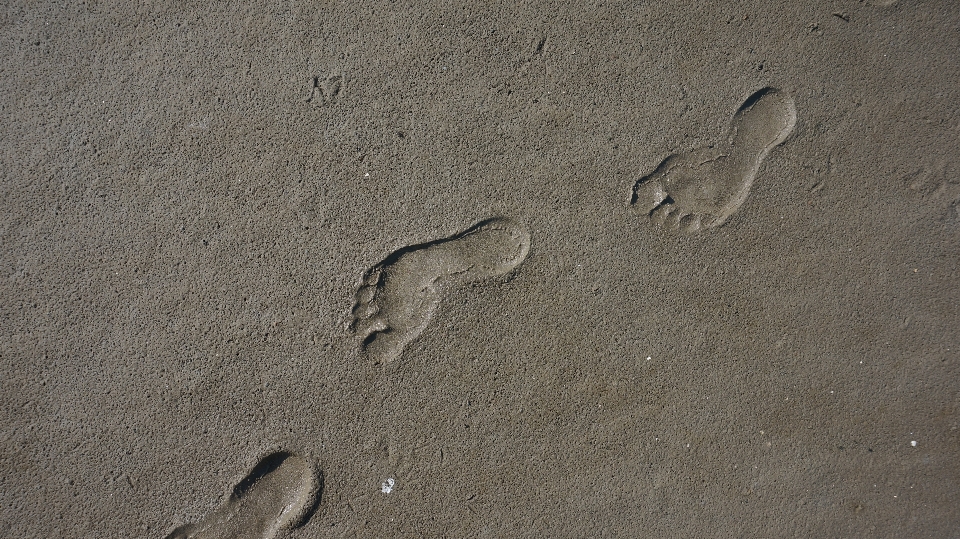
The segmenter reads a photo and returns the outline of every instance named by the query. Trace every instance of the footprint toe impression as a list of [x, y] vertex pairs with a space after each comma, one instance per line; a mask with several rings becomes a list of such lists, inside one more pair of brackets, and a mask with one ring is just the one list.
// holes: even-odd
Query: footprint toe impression
[[637, 181], [633, 189], [631, 204], [648, 214], [654, 224], [666, 229], [693, 232], [722, 225], [745, 201], [762, 161], [774, 147], [784, 142], [794, 128], [797, 117], [794, 102], [788, 95], [774, 88], [765, 88], [750, 96], [735, 113], [728, 131], [727, 140], [717, 147], [703, 148], [682, 154], [674, 154], [665, 159], [653, 172]]
[[272, 539], [281, 532], [302, 525], [316, 508], [322, 489], [322, 477], [305, 458], [286, 452], [276, 452], [261, 460], [246, 477], [236, 485], [226, 502], [199, 522], [182, 526], [172, 532], [166, 539]]
[[441, 291], [446, 287], [481, 281], [508, 273], [521, 264], [529, 252], [530, 236], [524, 227], [508, 219], [494, 218], [479, 223], [463, 232], [447, 238], [403, 248], [393, 253], [365, 273], [363, 283], [357, 291], [349, 325], [349, 329], [361, 339], [361, 348], [379, 362], [387, 363], [399, 357], [408, 344], [418, 337], [427, 326], [441, 299]]

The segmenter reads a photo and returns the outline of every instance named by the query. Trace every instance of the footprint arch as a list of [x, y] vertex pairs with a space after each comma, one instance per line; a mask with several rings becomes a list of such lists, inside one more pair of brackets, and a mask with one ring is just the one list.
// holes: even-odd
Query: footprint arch
[[440, 302], [443, 290], [504, 275], [520, 265], [529, 254], [530, 234], [524, 226], [510, 219], [498, 217], [486, 220], [450, 237], [399, 249], [365, 272], [356, 294], [348, 325], [350, 331], [359, 337], [361, 348], [378, 362], [387, 363], [397, 359], [408, 345], [422, 333], [429, 323]]
[[638, 180], [633, 187], [631, 203], [650, 216], [652, 222], [666, 229], [693, 232], [721, 226], [746, 200], [761, 163], [773, 148], [783, 143], [794, 129], [797, 119], [797, 112], [793, 98], [779, 89], [768, 87], [755, 92], [738, 108], [731, 121], [726, 138], [721, 144], [667, 157], [654, 171]]
[[197, 523], [180, 526], [168, 535], [166, 539], [273, 539], [282, 532], [300, 526], [308, 520], [318, 505], [322, 489], [322, 475], [307, 458], [285, 451], [277, 451], [263, 458], [254, 467], [233, 489], [227, 500], [220, 506]]

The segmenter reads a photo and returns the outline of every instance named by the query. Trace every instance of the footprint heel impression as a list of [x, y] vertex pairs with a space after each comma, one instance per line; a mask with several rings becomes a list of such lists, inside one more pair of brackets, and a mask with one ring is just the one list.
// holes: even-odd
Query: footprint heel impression
[[670, 155], [651, 172], [636, 182], [631, 193], [631, 204], [649, 216], [652, 223], [669, 231], [679, 230], [693, 232], [721, 226], [746, 200], [761, 163], [771, 150], [785, 141], [793, 130], [797, 120], [797, 112], [793, 99], [783, 91], [768, 87], [756, 92], [746, 99], [734, 114], [724, 141], [718, 145]]
[[261, 460], [234, 488], [224, 503], [197, 523], [181, 526], [168, 535], [166, 539], [274, 539], [280, 532], [301, 526], [310, 517], [318, 504], [322, 488], [322, 476], [308, 459], [286, 452], [275, 452]]
[[505, 218], [493, 218], [481, 222], [462, 232], [446, 238], [401, 248], [367, 271], [355, 295], [353, 308], [348, 323], [349, 330], [359, 337], [361, 348], [379, 363], [388, 363], [398, 358], [407, 346], [425, 330], [440, 302], [443, 290], [473, 282], [484, 281], [510, 272], [525, 260], [530, 248], [530, 234], [524, 226]]

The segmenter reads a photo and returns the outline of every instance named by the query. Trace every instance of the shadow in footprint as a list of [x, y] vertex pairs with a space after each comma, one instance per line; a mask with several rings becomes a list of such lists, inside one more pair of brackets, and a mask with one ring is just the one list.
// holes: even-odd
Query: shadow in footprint
[[780, 90], [767, 87], [753, 94], [739, 108], [732, 119], [726, 140], [720, 145], [669, 156], [650, 174], [637, 181], [633, 189], [631, 203], [650, 216], [654, 223], [666, 229], [693, 232], [722, 225], [745, 201], [761, 163], [772, 149], [786, 140], [796, 124], [797, 114], [792, 98]]
[[530, 236], [526, 228], [508, 219], [494, 218], [479, 223], [467, 230], [451, 237], [399, 249], [364, 274], [363, 282], [357, 292], [348, 328], [360, 337], [362, 348], [379, 362], [389, 362], [400, 356], [407, 345], [419, 336], [427, 326], [440, 301], [441, 290], [446, 287], [462, 285], [504, 275], [518, 266], [528, 255], [530, 244]]
[[181, 526], [168, 535], [166, 539], [272, 539], [282, 531], [297, 527], [305, 523], [318, 505], [322, 490], [322, 476], [307, 459], [288, 452], [274, 452], [260, 461], [247, 476], [236, 485], [226, 502], [199, 522]]

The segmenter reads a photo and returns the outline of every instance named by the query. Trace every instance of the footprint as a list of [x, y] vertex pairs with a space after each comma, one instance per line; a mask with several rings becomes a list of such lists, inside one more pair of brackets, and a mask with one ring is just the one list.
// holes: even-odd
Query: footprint
[[671, 155], [650, 174], [638, 180], [634, 187], [631, 203], [650, 215], [653, 222], [670, 230], [696, 231], [720, 226], [739, 208], [746, 198], [762, 161], [773, 148], [783, 142], [793, 130], [798, 115], [792, 98], [779, 90], [769, 87], [760, 90], [749, 97], [735, 113], [729, 129], [727, 140], [718, 147], [701, 148], [688, 153]]
[[387, 363], [399, 357], [407, 345], [421, 334], [429, 322], [439, 303], [442, 290], [447, 287], [457, 286], [506, 274], [518, 266], [527, 256], [530, 245], [530, 235], [524, 227], [508, 219], [494, 218], [479, 223], [467, 230], [451, 237], [400, 249], [366, 272], [355, 297], [349, 328], [362, 339], [361, 348], [380, 362]]
[[311, 514], [319, 501], [322, 487], [322, 477], [305, 458], [286, 452], [276, 452], [262, 459], [246, 477], [237, 484], [226, 502], [198, 523], [181, 526], [168, 535], [166, 539], [268, 539], [276, 537], [281, 531], [297, 527], [305, 522]]
[[321, 106], [334, 103], [341, 91], [343, 81], [343, 77], [339, 75], [330, 75], [325, 77], [313, 77], [309, 96], [306, 101], [317, 106]]

